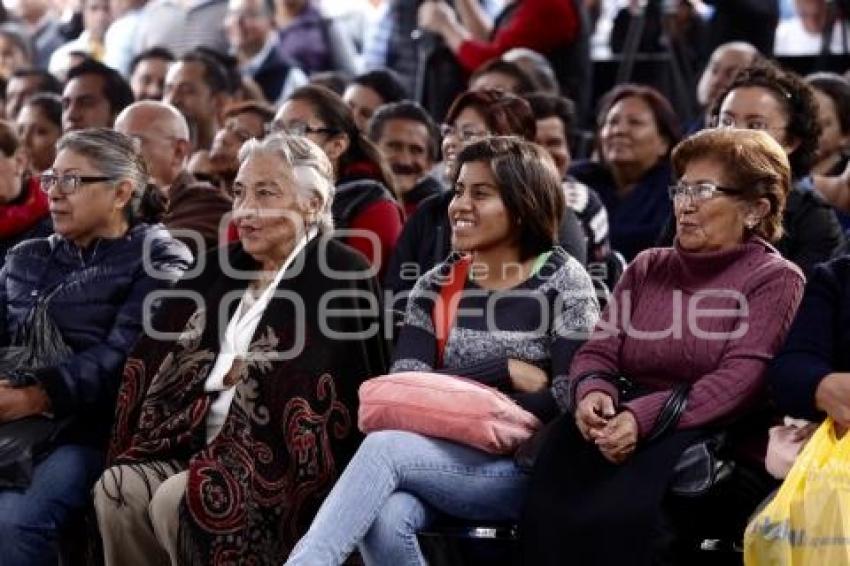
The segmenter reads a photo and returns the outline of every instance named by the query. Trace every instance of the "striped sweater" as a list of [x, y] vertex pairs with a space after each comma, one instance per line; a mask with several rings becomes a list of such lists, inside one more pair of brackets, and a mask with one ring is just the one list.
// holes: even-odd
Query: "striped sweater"
[[566, 374], [573, 356], [598, 318], [598, 305], [590, 278], [582, 266], [559, 247], [538, 271], [513, 289], [494, 291], [484, 289], [467, 279], [458, 308], [456, 318], [445, 345], [443, 368], [436, 368], [437, 344], [432, 316], [434, 302], [456, 256], [430, 270], [417, 282], [408, 300], [406, 317], [395, 351], [391, 371], [439, 371], [472, 378], [500, 389], [512, 395], [519, 404], [545, 420], [556, 413], [556, 406], [548, 389], [536, 394], [522, 394], [512, 390], [507, 361], [512, 358], [535, 365], [546, 371], [550, 378]]

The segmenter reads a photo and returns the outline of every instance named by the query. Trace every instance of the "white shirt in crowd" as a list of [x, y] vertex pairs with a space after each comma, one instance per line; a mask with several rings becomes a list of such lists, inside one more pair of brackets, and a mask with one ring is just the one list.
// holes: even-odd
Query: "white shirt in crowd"
[[[805, 30], [800, 18], [795, 17], [781, 22], [776, 31], [774, 47], [774, 56], [791, 56], [820, 55], [822, 47], [822, 33], [811, 33]], [[850, 53], [845, 46], [850, 47], [850, 23], [843, 24], [837, 21], [834, 28], [830, 48], [830, 52], [834, 54]]]
[[297, 256], [319, 232], [314, 228], [299, 241], [276, 274], [269, 286], [255, 299], [251, 290], [246, 290], [229, 323], [222, 339], [220, 351], [214, 365], [207, 378], [204, 388], [206, 392], [218, 392], [218, 396], [212, 405], [206, 419], [206, 438], [208, 444], [218, 435], [226, 420], [236, 389], [235, 385], [228, 386], [224, 382], [227, 375], [237, 358], [244, 358], [249, 350], [250, 344], [259, 322], [265, 310], [272, 298], [285, 272]]

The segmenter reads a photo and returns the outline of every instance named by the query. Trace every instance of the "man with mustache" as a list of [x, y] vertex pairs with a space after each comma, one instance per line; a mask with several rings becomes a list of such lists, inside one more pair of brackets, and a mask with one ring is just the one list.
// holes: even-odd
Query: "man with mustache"
[[427, 112], [415, 102], [403, 101], [380, 106], [369, 123], [369, 136], [385, 155], [395, 176], [396, 187], [402, 198], [406, 214], [409, 218], [421, 201], [446, 190], [436, 178], [428, 174], [438, 157], [439, 135], [437, 127]]

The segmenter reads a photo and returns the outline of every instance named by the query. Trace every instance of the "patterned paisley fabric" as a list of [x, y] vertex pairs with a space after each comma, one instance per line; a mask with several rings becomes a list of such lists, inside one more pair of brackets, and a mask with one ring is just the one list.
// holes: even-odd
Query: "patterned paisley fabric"
[[[379, 297], [375, 280], [364, 275], [368, 268], [362, 256], [329, 238], [314, 238], [302, 252], [303, 265], [296, 259], [262, 317], [251, 342], [250, 355], [240, 367], [234, 400], [220, 434], [206, 445], [205, 419], [215, 395], [204, 391], [204, 383], [215, 362], [219, 340], [248, 281], [225, 275], [221, 259], [239, 271], [257, 267], [237, 243], [222, 258], [212, 252], [200, 276], [177, 285], [178, 296], [166, 299], [150, 334], [142, 339], [126, 364], [109, 457], [111, 465], [168, 462], [188, 467], [188, 485], [181, 507], [180, 545], [184, 564], [281, 564], [296, 541], [306, 531], [317, 509], [361, 441], [356, 425], [358, 385], [366, 378], [386, 372], [387, 350], [378, 310], [363, 297]], [[359, 272], [364, 277], [327, 276], [328, 267], [338, 272]], [[322, 298], [333, 292], [337, 296], [322, 309]], [[162, 475], [172, 472], [164, 465]]]

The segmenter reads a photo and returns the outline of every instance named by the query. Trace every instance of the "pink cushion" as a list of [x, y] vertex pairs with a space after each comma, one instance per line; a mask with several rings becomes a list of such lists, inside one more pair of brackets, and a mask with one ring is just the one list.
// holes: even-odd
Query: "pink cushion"
[[359, 391], [360, 403], [358, 424], [361, 431], [365, 433], [381, 430], [403, 430], [453, 441], [495, 454], [511, 454], [542, 425], [538, 418], [523, 409], [507, 396], [492, 388], [468, 379], [441, 374], [421, 372], [404, 372], [370, 379], [362, 384]]

